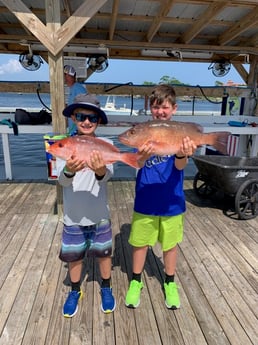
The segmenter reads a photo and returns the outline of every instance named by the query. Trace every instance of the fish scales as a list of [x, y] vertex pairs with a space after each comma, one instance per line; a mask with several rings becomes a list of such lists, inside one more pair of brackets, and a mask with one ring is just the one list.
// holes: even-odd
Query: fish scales
[[174, 154], [178, 153], [182, 144], [183, 140], [187, 135], [192, 140], [193, 140], [196, 146], [208, 145], [213, 147], [217, 150], [224, 154], [228, 154], [227, 149], [228, 138], [231, 133], [226, 131], [220, 132], [203, 133], [203, 128], [201, 125], [190, 122], [169, 121], [159, 120], [150, 121], [139, 123], [118, 136], [119, 141], [124, 144], [131, 147], [139, 148], [144, 144], [152, 144], [154, 154], [161, 155]]
[[75, 157], [85, 161], [85, 165], [88, 163], [91, 152], [94, 150], [101, 152], [105, 164], [111, 164], [115, 162], [120, 161], [131, 166], [135, 168], [139, 168], [138, 161], [138, 153], [120, 152], [118, 148], [110, 143], [102, 139], [85, 135], [80, 135], [62, 139], [55, 142], [54, 144], [50, 145], [47, 151], [54, 156], [66, 160], [70, 159], [71, 157]]

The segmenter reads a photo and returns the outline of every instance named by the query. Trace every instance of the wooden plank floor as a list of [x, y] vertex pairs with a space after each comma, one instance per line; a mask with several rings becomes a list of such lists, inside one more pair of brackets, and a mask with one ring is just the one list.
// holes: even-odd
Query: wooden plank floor
[[181, 308], [175, 312], [165, 308], [162, 288], [163, 266], [162, 257], [159, 245], [149, 250], [143, 277], [144, 287], [139, 308], [135, 310], [125, 308], [124, 299], [131, 273], [131, 249], [127, 242], [129, 233], [134, 194], [134, 181], [111, 181], [109, 185], [109, 196], [113, 227], [114, 244], [112, 280], [114, 293], [117, 300], [117, 308], [113, 314], [105, 315], [100, 311], [99, 272], [95, 260], [85, 260], [82, 289], [84, 293], [78, 312], [73, 319], [63, 319], [61, 311], [68, 289], [67, 266], [58, 259], [62, 225], [57, 215], [53, 213], [56, 198], [56, 186], [49, 183], [0, 183], [0, 251], [1, 255], [0, 274], [0, 345], [72, 345], [101, 344], [134, 345], [258, 345], [258, 282], [257, 278], [258, 266], [257, 248], [258, 236], [258, 219], [239, 221], [232, 211], [224, 209], [229, 203], [227, 199], [199, 200], [192, 191], [192, 181], [185, 181], [185, 189], [188, 209], [186, 217], [184, 241], [179, 245], [179, 250], [176, 279], [180, 287]]

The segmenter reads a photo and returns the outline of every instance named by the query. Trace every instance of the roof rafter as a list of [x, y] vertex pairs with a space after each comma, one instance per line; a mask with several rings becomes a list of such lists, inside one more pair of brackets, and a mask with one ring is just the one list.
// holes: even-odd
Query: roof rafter
[[255, 9], [254, 9], [248, 14], [238, 22], [227, 30], [226, 32], [219, 36], [218, 41], [219, 45], [224, 45], [231, 41], [236, 37], [251, 27], [257, 24], [258, 24], [258, 7], [257, 5]]
[[64, 5], [65, 13], [66, 11], [66, 16], [69, 18], [71, 16], [72, 12], [70, 4], [70, 1], [68, 0], [62, 0]]
[[215, 2], [211, 3], [205, 12], [201, 14], [200, 18], [193, 24], [191, 28], [188, 30], [181, 36], [180, 41], [184, 43], [189, 43], [202, 29], [208, 25], [219, 12], [224, 9], [227, 4], [227, 1], [223, 2]]
[[159, 30], [160, 26], [162, 23], [163, 18], [166, 17], [169, 12], [174, 4], [175, 4], [176, 0], [166, 0], [161, 2], [162, 4], [159, 12], [156, 17], [155, 17], [151, 26], [146, 36], [146, 40], [149, 42], [152, 40], [158, 30]]
[[112, 40], [114, 36], [115, 26], [116, 26], [116, 22], [118, 14], [119, 4], [120, 0], [114, 0], [113, 4], [112, 11], [111, 19], [109, 29], [109, 39]]
[[91, 18], [98, 10], [108, 0], [95, 0], [94, 6], [90, 0], [85, 0], [74, 13], [74, 14], [67, 19], [65, 23], [56, 30], [56, 26], [50, 28], [52, 29], [48, 29], [49, 25], [45, 26], [35, 14], [31, 12], [29, 8], [20, 0], [2, 0], [3, 4], [11, 11], [15, 14], [15, 15], [30, 32], [41, 42], [42, 42], [53, 55], [57, 55], [64, 47], [76, 34]]

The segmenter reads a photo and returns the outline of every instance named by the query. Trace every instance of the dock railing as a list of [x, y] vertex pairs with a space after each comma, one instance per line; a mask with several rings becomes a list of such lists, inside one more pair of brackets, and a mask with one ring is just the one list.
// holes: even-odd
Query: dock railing
[[[230, 131], [233, 135], [237, 135], [240, 139], [239, 142], [237, 156], [245, 156], [256, 157], [258, 153], [258, 118], [253, 116], [206, 116], [200, 115], [190, 116], [174, 115], [173, 120], [178, 121], [199, 123], [198, 124], [202, 125], [205, 133], [216, 131]], [[99, 126], [97, 130], [97, 135], [111, 135], [115, 136], [118, 135], [127, 129], [134, 123], [143, 122], [151, 120], [151, 116], [123, 116], [116, 115], [112, 116], [109, 116], [109, 124], [104, 126]], [[0, 132], [2, 139], [3, 152], [5, 171], [5, 176], [7, 180], [12, 180], [12, 167], [9, 140], [9, 136], [13, 134], [13, 129], [5, 125], [0, 125]], [[18, 125], [19, 134], [42, 134], [53, 133], [53, 129], [51, 125]], [[237, 121], [241, 122], [245, 121], [249, 124], [244, 127], [233, 127], [228, 125], [228, 121]], [[200, 150], [200, 154], [205, 154], [205, 149]], [[251, 125], [251, 123], [255, 124], [257, 118], [257, 127]]]

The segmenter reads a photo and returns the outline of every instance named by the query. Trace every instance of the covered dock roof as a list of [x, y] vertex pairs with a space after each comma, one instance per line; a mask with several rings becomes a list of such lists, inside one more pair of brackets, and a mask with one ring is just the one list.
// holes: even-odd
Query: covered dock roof
[[[63, 56], [81, 57], [85, 58], [103, 56], [109, 59], [134, 59], [162, 61], [203, 62], [228, 62], [234, 65], [245, 83], [256, 90], [257, 75], [258, 35], [258, 5], [256, 0], [215, 1], [209, 0], [98, 0], [94, 1], [88, 0], [47, 0], [43, 2], [38, 0], [0, 0], [0, 53], [26, 53], [29, 47], [33, 53], [41, 55], [49, 63], [50, 71], [50, 91], [52, 96], [53, 126], [59, 131], [64, 129], [65, 124], [59, 126], [62, 122], [61, 111], [64, 105], [63, 86]], [[244, 67], [245, 63], [250, 63], [249, 72]], [[92, 68], [88, 67], [88, 76], [93, 72]]]

